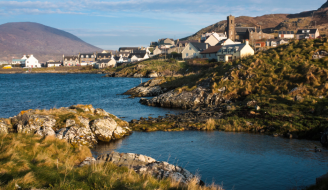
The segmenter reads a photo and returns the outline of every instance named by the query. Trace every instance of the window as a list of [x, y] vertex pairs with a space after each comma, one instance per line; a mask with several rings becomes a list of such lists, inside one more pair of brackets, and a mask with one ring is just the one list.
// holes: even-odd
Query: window
[[188, 55], [190, 54], [186, 53], [186, 57], [190, 56]]
[[94, 55], [91, 55], [91, 58], [94, 58]]
[[261, 39], [261, 36], [259, 36], [259, 39]]
[[90, 56], [86, 55], [86, 59], [87, 58]]
[[82, 58], [85, 56], [81, 55], [81, 59]]
[[196, 53], [194, 53], [193, 56], [196, 57]]
[[190, 50], [193, 48], [189, 47], [189, 51]]

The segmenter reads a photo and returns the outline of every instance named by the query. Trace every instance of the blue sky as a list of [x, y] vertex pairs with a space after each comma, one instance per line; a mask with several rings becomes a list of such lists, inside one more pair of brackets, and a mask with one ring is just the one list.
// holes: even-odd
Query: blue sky
[[35, 22], [67, 31], [79, 37], [83, 40], [91, 44], [104, 49], [110, 49], [114, 50], [121, 46], [148, 46], [150, 41], [156, 41], [160, 38], [168, 37], [176, 39], [188, 36], [209, 25], [225, 19], [227, 15], [231, 14], [235, 16], [260, 16], [265, 14], [280, 13], [297, 13], [302, 11], [318, 9], [327, 0], [314, 0], [310, 1], [300, 0], [231, 0], [227, 1], [209, 0], [164, 0], [160, 1], [152, 0], [68, 0], [46, 0], [46, 1], [34, 0], [0, 1], [0, 24], [11, 22]]

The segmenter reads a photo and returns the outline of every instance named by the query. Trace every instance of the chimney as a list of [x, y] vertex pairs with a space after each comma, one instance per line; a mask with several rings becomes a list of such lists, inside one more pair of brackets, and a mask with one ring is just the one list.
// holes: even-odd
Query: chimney
[[199, 38], [198, 40], [199, 44], [201, 41]]
[[257, 27], [255, 25], [255, 32], [257, 32]]
[[247, 46], [248, 44], [249, 46], [249, 40], [247, 38], [245, 42]]

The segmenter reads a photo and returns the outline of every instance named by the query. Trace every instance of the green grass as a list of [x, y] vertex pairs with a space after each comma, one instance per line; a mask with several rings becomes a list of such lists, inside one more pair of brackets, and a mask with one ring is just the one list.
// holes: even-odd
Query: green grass
[[64, 140], [59, 140], [53, 137], [42, 138], [31, 135], [21, 134], [10, 134], [6, 135], [0, 135], [0, 189], [15, 189], [16, 184], [23, 189], [31, 189], [35, 188], [44, 189], [119, 189], [146, 189], [150, 190], [155, 189], [178, 189], [185, 190], [190, 189], [201, 190], [218, 189], [218, 186], [204, 187], [199, 187], [194, 182], [184, 185], [174, 182], [168, 179], [159, 180], [149, 175], [139, 175], [132, 170], [126, 167], [119, 167], [111, 163], [97, 164], [93, 164], [89, 166], [79, 167], [75, 167], [87, 157], [91, 156], [90, 148], [84, 147], [74, 148]]

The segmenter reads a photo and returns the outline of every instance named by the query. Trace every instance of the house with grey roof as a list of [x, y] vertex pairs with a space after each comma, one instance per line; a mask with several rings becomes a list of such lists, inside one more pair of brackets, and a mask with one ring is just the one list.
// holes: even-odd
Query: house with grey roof
[[204, 51], [205, 50], [209, 47], [209, 44], [205, 43], [200, 43], [192, 42], [188, 44], [181, 53], [182, 53], [182, 58], [185, 59], [196, 58], [200, 58], [201, 56], [200, 57], [200, 52]]
[[63, 55], [63, 66], [74, 66], [79, 65], [79, 57], [77, 56], [67, 56]]
[[115, 67], [116, 65], [116, 59], [115, 61], [114, 57], [109, 58], [111, 59], [102, 59], [97, 61], [94, 65], [95, 68], [98, 69], [110, 67]]
[[296, 34], [296, 39], [300, 40], [301, 39], [315, 39], [319, 37], [320, 35], [319, 30], [317, 29], [299, 29]]
[[200, 51], [201, 57], [201, 58], [205, 58], [206, 59], [211, 60], [215, 59], [213, 60], [217, 61], [217, 52], [223, 47], [220, 45], [216, 46], [211, 46], [207, 49], [201, 52]]
[[145, 52], [143, 53], [131, 53], [128, 58], [128, 62], [132, 62], [141, 61], [147, 59], [149, 59], [149, 55]]
[[226, 62], [231, 61], [238, 58], [241, 58], [249, 56], [254, 55], [255, 52], [254, 52], [253, 48], [249, 45], [249, 41], [247, 39], [245, 44], [234, 44], [223, 46], [221, 48], [217, 53], [217, 60], [220, 61]]

